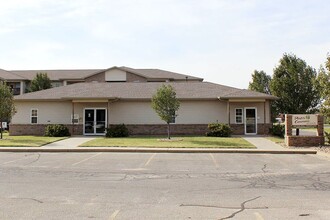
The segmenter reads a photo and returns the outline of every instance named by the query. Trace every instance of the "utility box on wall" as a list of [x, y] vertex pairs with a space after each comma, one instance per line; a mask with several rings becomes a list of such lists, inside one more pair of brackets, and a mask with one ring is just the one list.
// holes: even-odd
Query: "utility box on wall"
[[[325, 141], [324, 134], [324, 120], [322, 115], [314, 114], [303, 114], [305, 115], [299, 114], [286, 114], [285, 117], [285, 144], [288, 146], [315, 146], [324, 145]], [[317, 129], [315, 137], [311, 135], [295, 136], [292, 135], [292, 128], [300, 129], [298, 128], [303, 128], [306, 127], [313, 127]]]

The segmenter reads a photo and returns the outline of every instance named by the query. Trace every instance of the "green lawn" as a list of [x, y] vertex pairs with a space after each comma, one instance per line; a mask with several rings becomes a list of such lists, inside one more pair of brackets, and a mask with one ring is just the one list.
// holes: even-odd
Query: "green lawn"
[[67, 138], [65, 137], [53, 137], [33, 136], [9, 136], [8, 133], [4, 133], [3, 135], [3, 139], [0, 139], [0, 147], [39, 147], [44, 145], [50, 143], [61, 140]]
[[232, 138], [207, 137], [189, 137], [177, 137], [171, 138], [179, 141], [161, 141], [160, 139], [165, 137], [139, 137], [117, 138], [97, 138], [81, 145], [81, 146], [86, 147], [143, 147], [178, 148], [255, 148], [253, 145], [241, 138], [236, 137]]
[[328, 127], [327, 127], [323, 129], [325, 130], [324, 131], [328, 133], [330, 133], [330, 128]]

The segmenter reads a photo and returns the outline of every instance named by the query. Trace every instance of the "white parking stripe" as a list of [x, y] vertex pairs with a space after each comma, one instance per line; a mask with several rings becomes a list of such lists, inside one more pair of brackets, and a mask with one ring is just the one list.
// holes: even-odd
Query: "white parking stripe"
[[71, 165], [73, 166], [77, 165], [88, 160], [93, 158], [103, 153], [101, 152], [102, 153], [98, 153], [94, 155], [80, 161], [73, 164]]
[[121, 210], [117, 210], [110, 216], [109, 220], [114, 220], [120, 211]]
[[149, 165], [149, 164], [156, 154], [155, 152], [153, 155], [152, 153], [152, 155], [144, 165], [145, 167]]
[[32, 156], [30, 155], [28, 156], [27, 156], [24, 158], [14, 160], [2, 163], [2, 165], [8, 164], [11, 163], [18, 161], [24, 160], [29, 158], [29, 156]]
[[260, 213], [256, 212], [254, 213], [256, 217], [256, 220], [264, 220], [264, 219]]
[[213, 154], [209, 153], [211, 154], [209, 154], [212, 159], [212, 160], [214, 164], [218, 169], [219, 165], [215, 158], [214, 158]]

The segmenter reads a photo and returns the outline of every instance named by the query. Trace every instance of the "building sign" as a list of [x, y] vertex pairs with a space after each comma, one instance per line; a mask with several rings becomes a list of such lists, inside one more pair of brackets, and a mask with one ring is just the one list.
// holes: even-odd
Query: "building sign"
[[6, 129], [7, 127], [7, 122], [2, 122], [2, 129]]
[[314, 126], [318, 125], [318, 122], [317, 115], [307, 114], [308, 115], [293, 114], [292, 117], [292, 125], [295, 126]]

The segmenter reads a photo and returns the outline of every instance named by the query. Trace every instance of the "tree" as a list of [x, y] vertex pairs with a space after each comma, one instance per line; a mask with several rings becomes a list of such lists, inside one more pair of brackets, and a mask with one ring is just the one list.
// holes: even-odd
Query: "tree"
[[31, 83], [29, 91], [32, 92], [38, 91], [51, 88], [51, 86], [52, 88], [51, 81], [48, 76], [47, 73], [37, 73], [35, 77], [31, 82]]
[[178, 111], [180, 104], [179, 100], [176, 97], [176, 93], [174, 89], [171, 85], [162, 85], [159, 89], [158, 87], [156, 94], [153, 95], [152, 100], [152, 107], [156, 112], [162, 120], [166, 122], [168, 126], [168, 139], [170, 139], [170, 124], [177, 115], [176, 116], [176, 111]]
[[2, 127], [2, 122], [8, 122], [11, 118], [12, 116], [15, 112], [14, 102], [13, 95], [9, 86], [7, 86], [5, 82], [0, 82], [0, 124], [1, 136], [0, 134], [1, 139], [3, 138]]
[[326, 64], [325, 62], [326, 69], [322, 66], [320, 67], [317, 80], [321, 93], [322, 102], [321, 106], [320, 111], [326, 118], [328, 123], [330, 120], [330, 56], [328, 53]]
[[249, 86], [248, 89], [251, 90], [268, 94], [271, 94], [270, 89], [271, 76], [267, 75], [264, 71], [261, 70], [261, 71], [254, 70], [254, 72], [252, 75], [252, 80], [253, 81], [249, 82]]
[[316, 108], [320, 102], [320, 93], [318, 88], [316, 79], [317, 75], [315, 69], [307, 65], [305, 61], [299, 58], [292, 54], [284, 54], [282, 58], [280, 59], [279, 64], [274, 70], [274, 73], [270, 84], [271, 94], [280, 98], [274, 102], [276, 113], [285, 113], [296, 114], [303, 113], [301, 114], [315, 112]]

